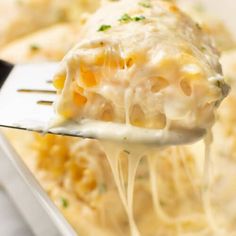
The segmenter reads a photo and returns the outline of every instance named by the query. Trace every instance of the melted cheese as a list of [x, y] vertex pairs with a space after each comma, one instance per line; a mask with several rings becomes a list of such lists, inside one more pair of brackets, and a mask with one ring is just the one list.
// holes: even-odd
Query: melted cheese
[[[133, 213], [133, 197], [135, 178], [138, 165], [144, 154], [145, 156], [146, 147], [138, 146], [133, 146], [125, 144], [121, 145], [116, 143], [102, 142], [103, 146], [112, 170], [116, 184], [117, 184], [118, 190], [126, 211], [128, 216], [130, 226], [131, 236], [140, 236], [139, 230], [136, 225]], [[128, 173], [127, 184], [125, 184], [124, 179], [124, 174], [119, 164], [120, 162], [120, 156], [122, 152], [126, 152], [126, 155], [128, 159]]]
[[178, 127], [189, 128], [209, 128], [214, 121], [214, 109], [228, 92], [228, 88], [222, 78], [218, 55], [208, 38], [195, 23], [180, 11], [174, 4], [163, 1], [149, 1], [150, 7], [143, 7], [139, 1], [122, 1], [105, 5], [93, 15], [82, 30], [80, 42], [70, 51], [63, 61], [59, 72], [55, 75], [54, 84], [60, 96], [56, 106], [57, 113], [62, 117], [79, 121], [84, 118], [130, 124], [134, 126], [159, 129]]

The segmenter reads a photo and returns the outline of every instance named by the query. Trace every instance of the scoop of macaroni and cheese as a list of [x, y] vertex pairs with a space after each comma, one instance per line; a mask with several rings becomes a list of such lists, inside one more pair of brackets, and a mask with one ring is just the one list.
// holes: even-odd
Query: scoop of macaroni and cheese
[[136, 126], [155, 129], [163, 129], [167, 127], [182, 128], [209, 128], [214, 121], [214, 112], [221, 101], [228, 92], [228, 87], [223, 80], [221, 67], [219, 63], [219, 56], [217, 51], [212, 45], [208, 37], [202, 30], [200, 26], [179, 10], [177, 6], [170, 2], [149, 0], [151, 1], [130, 0], [107, 3], [91, 17], [83, 28], [79, 42], [65, 57], [61, 64], [61, 68], [55, 76], [53, 85], [58, 89], [59, 99], [56, 105], [56, 112], [65, 119], [80, 120], [84, 118], [88, 119], [130, 124]]

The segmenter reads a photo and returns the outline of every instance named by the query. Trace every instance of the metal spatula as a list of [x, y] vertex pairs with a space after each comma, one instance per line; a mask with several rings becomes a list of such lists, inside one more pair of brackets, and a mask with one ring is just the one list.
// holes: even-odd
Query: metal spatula
[[56, 99], [56, 91], [53, 87], [52, 82], [52, 78], [58, 66], [57, 63], [28, 64], [14, 65], [0, 60], [0, 84], [1, 88], [0, 95], [0, 126], [35, 131], [45, 133], [49, 133], [87, 138], [92, 138], [110, 140], [147, 144], [160, 146], [182, 144], [190, 143], [195, 141], [205, 135], [206, 131], [202, 129], [190, 130], [150, 130], [139, 128], [129, 125], [117, 124], [110, 122], [95, 122], [91, 123], [85, 121], [78, 123], [71, 121], [52, 128], [47, 127], [55, 115], [53, 107], [53, 103]]

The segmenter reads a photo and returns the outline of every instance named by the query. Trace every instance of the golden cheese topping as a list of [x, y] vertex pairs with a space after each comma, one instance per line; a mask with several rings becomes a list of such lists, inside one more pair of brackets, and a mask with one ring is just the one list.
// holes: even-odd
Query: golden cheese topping
[[81, 40], [68, 54], [62, 62], [60, 71], [55, 75], [54, 85], [58, 90], [60, 97], [56, 105], [56, 112], [66, 119], [80, 120], [84, 118], [130, 124], [140, 127], [162, 129], [166, 127], [209, 128], [214, 120], [214, 112], [215, 108], [227, 93], [228, 87], [224, 82], [221, 73], [221, 67], [218, 61], [218, 54], [208, 38], [197, 24], [179, 10], [175, 4], [164, 1], [151, 1], [130, 0], [128, 1], [112, 2], [107, 4], [100, 9], [90, 18], [82, 31]]

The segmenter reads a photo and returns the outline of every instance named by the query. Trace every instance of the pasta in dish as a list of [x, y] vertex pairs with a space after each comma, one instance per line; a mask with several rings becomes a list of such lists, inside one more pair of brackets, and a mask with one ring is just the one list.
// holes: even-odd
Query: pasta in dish
[[[233, 109], [236, 104], [233, 89], [229, 97], [224, 100], [219, 108], [219, 118], [213, 130], [214, 140], [212, 147], [214, 173], [209, 184], [211, 209], [209, 214], [202, 197], [202, 182], [204, 170], [204, 149], [202, 143], [188, 146], [172, 147], [156, 151], [150, 156], [141, 160], [138, 166], [134, 185], [133, 216], [140, 235], [149, 236], [202, 236], [235, 235], [235, 188], [234, 184], [235, 174], [235, 155], [234, 114]], [[104, 151], [104, 144], [94, 140], [85, 140], [74, 138], [49, 135], [42, 136], [28, 132], [5, 130], [6, 134], [26, 163], [55, 204], [59, 207], [62, 212], [76, 230], [80, 236], [111, 236], [130, 235], [129, 218], [117, 189], [117, 184], [114, 180], [112, 171]], [[15, 41], [0, 51], [1, 58], [17, 63], [22, 62], [49, 60], [62, 60], [62, 54], [66, 54], [71, 45], [77, 43], [81, 24], [63, 24], [49, 28]], [[120, 154], [119, 164], [123, 173], [125, 187], [128, 182], [127, 171], [130, 157], [129, 150], [123, 150]], [[225, 60], [224, 55], [222, 60], [224, 74], [229, 77], [230, 71], [230, 84], [234, 87], [233, 79], [236, 72], [230, 65], [233, 57]], [[171, 62], [178, 68], [179, 62], [171, 58]], [[132, 123], [137, 126], [146, 126], [146, 119], [144, 123]], [[100, 31], [99, 35], [109, 35], [109, 31]], [[116, 148], [113, 148], [111, 157], [115, 158]], [[96, 31], [101, 24], [97, 24], [92, 27]], [[32, 46], [39, 46], [40, 50], [32, 50]], [[144, 23], [142, 19], [131, 24]], [[128, 23], [122, 23], [122, 26], [131, 27]], [[213, 98], [219, 101], [222, 94]], [[88, 32], [80, 32], [86, 38]], [[20, 51], [20, 56], [16, 58], [16, 51]], [[112, 52], [111, 56], [117, 58], [117, 54]], [[92, 88], [85, 86], [84, 92]], [[222, 146], [222, 139], [226, 142]], [[145, 4], [149, 1], [140, 1]], [[169, 68], [168, 64], [163, 70]], [[133, 17], [128, 11], [128, 16]], [[112, 63], [107, 63], [110, 68]], [[218, 90], [218, 85], [213, 90]], [[134, 14], [140, 16], [140, 12]], [[126, 122], [122, 119], [118, 122]], [[154, 128], [162, 128], [161, 125]], [[195, 80], [191, 78], [187, 81]]]
[[0, 23], [0, 47], [1, 47], [12, 41], [16, 39], [45, 27], [58, 23], [67, 21], [71, 21], [80, 16], [82, 12], [90, 12], [95, 9], [98, 5], [100, 1], [82, 0], [0, 0], [0, 12], [1, 16]]
[[[38, 62], [43, 61], [58, 61], [62, 59], [67, 51], [74, 45], [76, 41], [80, 31], [81, 25], [80, 23], [61, 23], [44, 29], [14, 41], [15, 42], [10, 43], [0, 51], [0, 58], [8, 61], [16, 63]], [[12, 56], [16, 51], [18, 53], [13, 58]]]
[[211, 37], [219, 50], [222, 51], [233, 49], [236, 45], [235, 44], [235, 40], [232, 34], [229, 30], [225, 25], [223, 21], [216, 17], [209, 14], [202, 4], [198, 3], [191, 3], [184, 1], [180, 1], [180, 5], [183, 10], [188, 14], [197, 22], [201, 25], [202, 29]]

